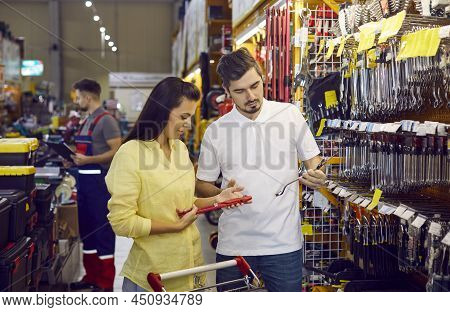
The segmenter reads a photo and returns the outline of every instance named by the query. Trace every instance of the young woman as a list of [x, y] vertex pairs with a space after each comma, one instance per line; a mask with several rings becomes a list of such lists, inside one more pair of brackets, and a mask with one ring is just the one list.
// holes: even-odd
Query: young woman
[[[106, 177], [106, 181], [111, 197], [108, 206], [110, 212], [108, 218], [116, 235], [133, 238], [134, 242], [121, 274], [124, 278], [123, 291], [152, 291], [146, 279], [148, 272], [163, 273], [203, 265], [200, 235], [195, 223], [198, 207], [203, 207], [234, 198], [242, 197], [242, 188], [238, 187], [227, 188], [218, 195], [210, 198], [194, 198], [195, 176], [186, 145], [178, 139], [191, 125], [191, 119], [196, 109], [196, 103], [200, 98], [200, 92], [197, 87], [178, 78], [171, 77], [163, 80], [154, 88], [131, 132], [116, 154]], [[170, 291], [186, 291], [194, 287], [194, 276], [170, 280], [165, 282], [166, 289]], [[192, 209], [180, 219], [177, 212]], [[195, 278], [198, 284], [204, 283], [204, 276]]]

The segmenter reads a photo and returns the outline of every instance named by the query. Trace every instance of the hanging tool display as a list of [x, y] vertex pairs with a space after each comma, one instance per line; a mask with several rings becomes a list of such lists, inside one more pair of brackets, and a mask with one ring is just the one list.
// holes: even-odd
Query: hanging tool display
[[[350, 34], [358, 31], [358, 27], [372, 21], [378, 21], [385, 17], [387, 17], [404, 10], [410, 13], [419, 13], [424, 16], [446, 17], [445, 8], [448, 4], [448, 1], [445, 5], [445, 1], [433, 1], [436, 2], [433, 7], [430, 0], [369, 0], [367, 1], [357, 1], [359, 2], [354, 4], [346, 3], [341, 5], [339, 13], [339, 29], [336, 35], [338, 36]], [[422, 7], [422, 1], [427, 4]]]
[[[341, 85], [341, 91], [340, 98], [347, 101], [346, 105], [351, 106], [351, 119], [372, 120], [381, 120], [391, 117], [401, 116], [404, 112], [419, 112], [425, 109], [432, 109], [447, 108], [450, 103], [450, 47], [441, 47], [435, 57], [426, 57], [410, 58], [400, 61], [396, 60], [397, 48], [393, 43], [376, 49], [377, 58], [375, 64], [370, 68], [365, 54], [358, 56], [357, 65], [352, 69], [350, 78], [343, 78]], [[342, 75], [345, 76], [345, 68]]]
[[291, 53], [290, 46], [290, 1], [286, 0], [286, 4], [285, 8], [281, 9], [277, 7], [269, 7], [266, 12], [266, 66], [265, 89], [265, 95], [266, 99], [286, 102], [290, 102], [290, 75], [291, 71], [290, 54]]
[[291, 53], [290, 46], [290, 1], [286, 0], [286, 6], [282, 9], [274, 6], [267, 9], [266, 14], [266, 61], [265, 96], [267, 99], [286, 102], [290, 102], [290, 76], [291, 72], [290, 53]]
[[[448, 291], [450, 273], [448, 259], [448, 251], [450, 243], [450, 234], [444, 235], [450, 231], [450, 209], [449, 202], [414, 193], [413, 194], [392, 196], [384, 195], [378, 204], [378, 210], [368, 204], [372, 201], [364, 197], [369, 194], [367, 189], [360, 185], [330, 182], [331, 190], [339, 189], [340, 198], [344, 207], [343, 220], [343, 233], [346, 238], [348, 249], [355, 263], [363, 269], [364, 278], [381, 280], [398, 278], [405, 279], [405, 274], [418, 274], [422, 280], [428, 279], [426, 287], [428, 291]], [[360, 196], [356, 194], [364, 194]]]
[[303, 88], [304, 100], [304, 105], [308, 107], [308, 97], [304, 95], [306, 95], [310, 86], [312, 82], [312, 77], [310, 73], [309, 67], [308, 46], [308, 29], [310, 21], [311, 13], [310, 9], [304, 8], [301, 12], [300, 16], [302, 23], [302, 28], [300, 28], [298, 33], [296, 33], [296, 37], [297, 45], [300, 45], [300, 50], [301, 56], [299, 69], [295, 76], [294, 83], [294, 90], [300, 87]]
[[343, 140], [344, 152], [344, 161], [341, 176], [347, 179], [370, 182], [371, 190], [378, 189], [388, 193], [395, 193], [408, 192], [415, 189], [434, 186], [450, 186], [450, 160], [448, 152], [448, 128], [446, 124], [432, 123], [421, 123], [409, 121], [389, 124], [363, 123], [349, 121], [344, 123], [340, 131], [340, 136]]

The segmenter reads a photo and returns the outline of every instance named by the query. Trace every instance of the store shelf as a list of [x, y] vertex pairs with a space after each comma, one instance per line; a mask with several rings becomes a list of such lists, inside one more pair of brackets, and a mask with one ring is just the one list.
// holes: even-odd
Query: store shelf
[[206, 22], [210, 25], [218, 25], [231, 24], [231, 20], [229, 19], [211, 19], [213, 20], [209, 20]]

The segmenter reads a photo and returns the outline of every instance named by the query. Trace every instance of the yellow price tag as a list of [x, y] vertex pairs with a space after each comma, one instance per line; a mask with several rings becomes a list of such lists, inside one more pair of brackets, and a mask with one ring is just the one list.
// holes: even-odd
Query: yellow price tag
[[344, 36], [341, 40], [340, 45], [339, 47], [336, 55], [338, 56], [336, 57], [341, 57], [342, 54], [345, 46], [346, 40], [346, 39]]
[[406, 15], [406, 11], [402, 11], [391, 17], [384, 20], [383, 20], [382, 24], [381, 33], [379, 38], [378, 43], [381, 43], [386, 42], [387, 39], [394, 36], [398, 33], [402, 26]]
[[373, 196], [371, 203], [367, 206], [367, 210], [371, 211], [372, 210], [376, 207], [377, 207], [378, 204], [382, 194], [382, 191], [380, 189], [376, 189]]
[[327, 60], [332, 56], [334, 49], [335, 46], [333, 40], [329, 40], [329, 45], [326, 56], [325, 55], [325, 60]]
[[359, 27], [360, 31], [360, 38], [358, 47], [357, 52], [359, 53], [363, 51], [367, 50], [373, 47], [375, 43], [375, 33], [377, 29], [379, 29], [381, 21], [377, 22], [373, 22], [365, 24]]
[[319, 49], [317, 55], [320, 55], [323, 50], [324, 46], [325, 46], [325, 42], [324, 39], [321, 39], [319, 45]]
[[325, 104], [327, 109], [336, 105], [338, 101], [337, 98], [337, 96], [335, 90], [329, 90], [331, 91], [326, 91], [324, 95], [325, 95]]
[[321, 136], [325, 127], [326, 121], [327, 120], [323, 118], [322, 120], [321, 118], [319, 129], [317, 131], [316, 135], [317, 137]]
[[302, 231], [303, 235], [311, 235], [315, 234], [313, 232], [313, 228], [311, 224], [303, 224], [302, 227]]
[[26, 209], [25, 209], [27, 213], [30, 209], [29, 203], [26, 203]]
[[434, 28], [432, 29], [426, 29], [422, 30], [402, 36], [401, 40], [399, 53], [397, 57], [398, 60], [403, 60], [407, 58], [423, 56], [421, 57], [428, 57], [435, 56], [438, 50], [440, 42], [439, 32], [439, 28]]

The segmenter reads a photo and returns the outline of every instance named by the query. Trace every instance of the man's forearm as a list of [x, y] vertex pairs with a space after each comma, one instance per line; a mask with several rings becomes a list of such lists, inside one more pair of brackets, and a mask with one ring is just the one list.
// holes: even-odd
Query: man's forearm
[[117, 151], [111, 150], [110, 150], [106, 152], [98, 155], [92, 156], [90, 156], [90, 163], [95, 164], [101, 164], [110, 162], [113, 158], [116, 152]]
[[199, 180], [196, 180], [196, 194], [198, 197], [202, 197], [206, 198], [213, 197], [221, 193], [222, 190], [214, 185], [212, 183]]

